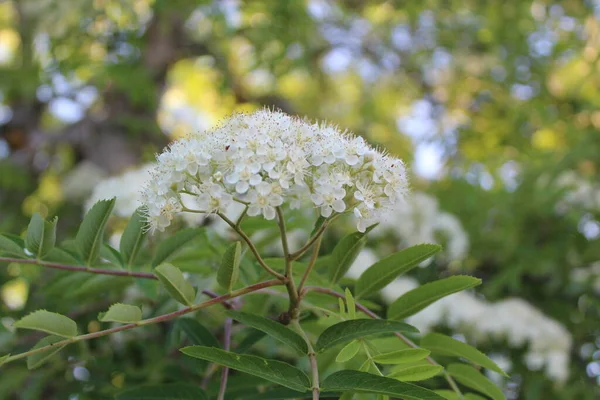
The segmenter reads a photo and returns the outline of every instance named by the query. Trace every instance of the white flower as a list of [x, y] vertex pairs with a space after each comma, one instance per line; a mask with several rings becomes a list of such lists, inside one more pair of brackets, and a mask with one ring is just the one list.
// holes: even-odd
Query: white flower
[[151, 229], [164, 229], [172, 217], [168, 212], [179, 212], [176, 207], [164, 208], [166, 203], [190, 194], [197, 197], [198, 212], [222, 211], [232, 201], [248, 205], [248, 216], [261, 215], [268, 220], [276, 217], [276, 207], [285, 205], [294, 208], [318, 206], [322, 216], [329, 217], [336, 213], [356, 210], [358, 228], [362, 230], [399, 204], [408, 187], [403, 161], [372, 149], [362, 138], [343, 133], [334, 127], [316, 124], [289, 116], [283, 113], [265, 110], [256, 113], [235, 115], [219, 127], [209, 132], [199, 133], [174, 143], [157, 157], [158, 163], [144, 190], [143, 201], [146, 206]]

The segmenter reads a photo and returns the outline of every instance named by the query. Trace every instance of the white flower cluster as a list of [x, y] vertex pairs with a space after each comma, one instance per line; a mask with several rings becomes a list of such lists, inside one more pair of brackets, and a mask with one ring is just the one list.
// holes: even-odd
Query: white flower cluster
[[328, 217], [335, 213], [350, 211], [356, 216], [358, 229], [363, 231], [394, 206], [407, 192], [407, 179], [404, 163], [400, 160], [372, 149], [362, 138], [348, 135], [331, 126], [310, 123], [279, 112], [265, 111], [236, 115], [212, 131], [196, 134], [175, 142], [157, 157], [158, 164], [143, 193], [143, 202], [147, 208], [150, 230], [164, 230], [178, 212], [191, 210], [182, 203], [182, 194], [190, 195], [195, 203], [193, 211], [207, 214], [225, 212], [232, 201], [248, 205], [247, 215], [275, 219], [276, 208], [285, 204], [292, 208], [299, 208], [305, 205], [319, 208], [322, 217]]
[[[545, 367], [546, 375], [562, 383], [568, 378], [569, 371], [570, 351], [572, 344], [572, 338], [569, 332], [558, 322], [549, 318], [524, 300], [516, 298], [509, 298], [492, 304], [469, 292], [459, 292], [443, 298], [406, 320], [424, 333], [439, 325], [446, 325], [456, 332], [464, 333], [478, 341], [484, 341], [505, 339], [511, 347], [529, 346], [523, 360], [530, 369], [537, 370]], [[383, 289], [381, 293], [384, 300], [390, 304], [403, 294], [419, 286], [418, 282], [411, 278], [400, 278]], [[358, 278], [362, 272], [379, 259], [371, 249], [365, 249], [359, 255], [348, 272], [349, 277]]]
[[566, 171], [557, 177], [555, 184], [558, 188], [565, 189], [566, 191], [563, 201], [568, 205], [583, 207], [583, 208], [596, 210], [600, 209], [600, 185], [593, 183], [589, 180], [584, 178], [575, 172], [573, 171]]
[[[458, 218], [452, 214], [440, 210], [438, 201], [433, 197], [421, 192], [415, 192], [408, 196], [402, 207], [398, 207], [372, 231], [371, 236], [387, 236], [391, 232], [398, 238], [402, 247], [411, 246], [423, 243], [438, 243], [444, 246], [443, 255], [448, 262], [461, 261], [466, 257], [469, 249], [469, 239]], [[428, 266], [432, 259], [423, 263]]]

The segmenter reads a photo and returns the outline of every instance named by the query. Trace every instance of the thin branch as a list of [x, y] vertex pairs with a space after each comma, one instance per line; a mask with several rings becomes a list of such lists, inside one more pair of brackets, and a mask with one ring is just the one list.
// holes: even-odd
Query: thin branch
[[278, 223], [284, 255], [285, 265], [285, 276], [288, 280], [286, 284], [286, 288], [289, 296], [289, 307], [288, 312], [291, 319], [297, 319], [299, 308], [299, 297], [295, 285], [292, 268], [292, 262], [290, 257], [285, 220], [281, 207], [276, 207]]
[[[326, 294], [335, 297], [345, 299], [345, 295], [328, 288], [312, 286], [304, 288], [304, 294], [310, 291]], [[444, 376], [450, 386], [456, 393], [460, 399], [463, 399], [463, 395], [453, 378], [444, 370]], [[374, 313], [365, 306], [355, 301], [355, 306], [370, 317], [374, 319], [381, 319], [378, 315]], [[413, 348], [417, 348], [419, 347], [411, 340], [399, 332], [395, 332], [395, 335], [404, 343]], [[441, 365], [429, 356], [425, 359], [432, 365]]]
[[34, 259], [24, 259], [18, 258], [0, 257], [0, 262], [28, 264], [37, 265], [54, 269], [66, 270], [78, 272], [82, 272], [94, 274], [107, 275], [126, 277], [142, 278], [147, 279], [158, 279], [154, 274], [142, 272], [134, 272], [122, 270], [114, 270], [88, 267], [84, 266], [77, 266]]
[[301, 297], [301, 293], [307, 279], [315, 265], [317, 260], [322, 240], [323, 234], [316, 240], [312, 255], [306, 270], [301, 280], [297, 291], [299, 296]]
[[[225, 393], [227, 385], [228, 378], [229, 372], [229, 367], [223, 367], [222, 371], [219, 391], [218, 396], [218, 400], [225, 400]], [[225, 322], [224, 331], [224, 350], [229, 352], [230, 348], [231, 342], [232, 319], [228, 317]]]
[[235, 223], [222, 213], [218, 212], [217, 215], [223, 219], [230, 227], [236, 231], [239, 235], [247, 244], [254, 255], [256, 259], [263, 269], [264, 269], [270, 274], [274, 276], [278, 279], [283, 282], [287, 282], [287, 278], [283, 275], [270, 268], [264, 261], [253, 243], [247, 235], [241, 228], [237, 227]]
[[308, 356], [310, 361], [312, 380], [312, 400], [319, 400], [320, 391], [318, 365], [315, 352], [310, 340], [296, 318], [291, 322], [296, 329], [301, 335], [304, 339], [307, 344], [308, 350]]
[[45, 346], [41, 347], [9, 357], [3, 362], [7, 363], [49, 350], [49, 349], [66, 345], [72, 343], [93, 339], [114, 333], [152, 324], [164, 322], [175, 318], [213, 305], [222, 303], [228, 300], [272, 286], [282, 285], [282, 282], [278, 280], [271, 280], [252, 285], [246, 287], [201, 303], [190, 306], [174, 312], [143, 320], [133, 323], [127, 324], [109, 329], [88, 334], [76, 336]]
[[340, 216], [345, 213], [340, 213], [332, 216], [326, 219], [321, 226], [313, 236], [308, 240], [306, 244], [302, 246], [299, 250], [295, 252], [290, 254], [290, 260], [292, 261], [296, 260], [302, 256], [323, 234], [327, 227], [333, 222]]

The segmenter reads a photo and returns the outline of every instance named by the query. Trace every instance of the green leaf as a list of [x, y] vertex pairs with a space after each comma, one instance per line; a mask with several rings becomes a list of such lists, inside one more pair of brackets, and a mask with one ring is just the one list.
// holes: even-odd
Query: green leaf
[[106, 259], [111, 263], [116, 266], [123, 267], [124, 263], [120, 253], [114, 248], [107, 244], [103, 244], [100, 249], [100, 257]]
[[209, 347], [220, 347], [219, 343], [215, 336], [205, 327], [197, 321], [193, 319], [189, 318], [182, 318], [175, 323], [182, 329], [185, 334], [194, 345], [203, 345]]
[[327, 218], [320, 215], [319, 216], [315, 222], [313, 229], [310, 234], [310, 235], [308, 236], [312, 238], [319, 230], [325, 222], [327, 219]]
[[409, 383], [400, 382], [394, 379], [379, 376], [365, 372], [345, 370], [331, 374], [327, 377], [322, 384], [322, 390], [327, 392], [336, 391], [349, 391], [382, 394], [397, 397], [408, 400], [444, 400], [444, 398], [429, 390]]
[[357, 340], [353, 340], [344, 347], [338, 354], [336, 358], [336, 362], [341, 363], [347, 362], [356, 356], [361, 347], [361, 342]]
[[225, 289], [229, 292], [231, 292], [235, 283], [236, 283], [239, 276], [239, 266], [241, 259], [241, 242], [235, 242], [227, 248], [222, 258], [221, 264], [217, 272], [217, 282]]
[[208, 398], [203, 390], [196, 385], [184, 383], [175, 383], [173, 384], [151, 385], [134, 388], [120, 393], [115, 396], [115, 400], [207, 400]]
[[495, 400], [505, 400], [505, 397], [500, 389], [493, 383], [473, 367], [465, 364], [450, 364], [447, 368], [448, 373], [460, 383], [466, 386], [476, 390], [490, 397]]
[[133, 214], [128, 223], [123, 233], [120, 241], [119, 250], [122, 256], [125, 265], [130, 266], [134, 265], [138, 254], [141, 248], [148, 231], [145, 228], [146, 223], [144, 215], [143, 215], [140, 207]]
[[354, 232], [343, 237], [334, 248], [330, 257], [328, 273], [329, 280], [332, 284], [336, 283], [345, 275], [356, 258], [365, 245], [367, 239], [365, 235], [368, 232]]
[[124, 304], [117, 303], [110, 306], [107, 312], [99, 314], [98, 319], [102, 322], [108, 322], [131, 323], [136, 322], [142, 320], [142, 312], [140, 308], [136, 306]]
[[[55, 346], [46, 351], [39, 353], [34, 354], [27, 357], [27, 366], [29, 370], [35, 369], [39, 367], [45, 363], [53, 356], [65, 347], [66, 345], [60, 346]], [[51, 345], [64, 340], [64, 338], [59, 336], [52, 335], [43, 338], [35, 344], [32, 350]]]
[[35, 213], [32, 217], [28, 227], [25, 242], [25, 246], [36, 258], [40, 258], [47, 254], [54, 247], [56, 239], [56, 225], [58, 220], [57, 216], [50, 221], [46, 221], [39, 213]]
[[10, 255], [21, 257], [25, 257], [24, 249], [22, 245], [20, 245], [18, 241], [8, 235], [4, 234], [0, 234], [0, 252]]
[[191, 284], [185, 279], [181, 271], [177, 268], [170, 264], [162, 264], [154, 269], [154, 271], [161, 283], [172, 297], [182, 304], [191, 306], [196, 296], [195, 291]]
[[379, 354], [373, 357], [374, 361], [380, 364], [394, 364], [409, 363], [419, 361], [430, 355], [430, 351], [425, 349], [419, 348], [411, 348], [407, 349], [404, 349], [382, 354]]
[[172, 257], [189, 242], [201, 233], [201, 229], [193, 228], [189, 228], [180, 231], [169, 237], [158, 245], [157, 249], [151, 264], [154, 267], [158, 266]]
[[440, 299], [446, 296], [481, 284], [481, 280], [468, 276], [454, 276], [428, 283], [414, 289], [404, 294], [397, 299], [389, 306], [387, 314], [388, 318], [397, 320], [404, 319], [415, 314]]
[[248, 326], [264, 332], [268, 335], [281, 342], [288, 345], [293, 348], [301, 354], [305, 355], [308, 354], [308, 347], [305, 340], [300, 335], [281, 324], [277, 322], [260, 316], [238, 311], [228, 311], [226, 314], [230, 317]]
[[410, 366], [400, 369], [395, 369], [388, 377], [402, 381], [420, 381], [428, 379], [433, 377], [439, 374], [443, 369], [443, 367], [439, 365], [417, 365], [415, 366]]
[[3, 356], [0, 356], [0, 366], [2, 366], [5, 362], [6, 364], [6, 362], [10, 356], [10, 354], [7, 354]]
[[346, 288], [345, 291], [345, 298], [348, 311], [349, 318], [351, 319], [355, 319], [356, 317], [356, 307], [354, 298], [352, 294], [348, 288]]
[[403, 250], [393, 254], [379, 261], [364, 271], [357, 281], [355, 289], [355, 297], [359, 298], [377, 291], [381, 289], [390, 283], [399, 276], [407, 272], [425, 260], [441, 250], [441, 246], [433, 244], [421, 244]]
[[289, 364], [275, 360], [270, 360], [255, 356], [243, 354], [238, 354], [214, 348], [210, 348], [201, 346], [191, 346], [180, 349], [186, 355], [208, 361], [259, 377], [264, 379], [300, 392], [306, 392], [311, 386], [308, 376], [304, 372]]
[[316, 344], [316, 351], [320, 352], [330, 347], [369, 335], [399, 332], [409, 332], [418, 333], [418, 330], [412, 326], [398, 321], [390, 321], [378, 319], [358, 319], [340, 322], [327, 328], [319, 337]]
[[115, 203], [115, 198], [108, 200], [100, 200], [87, 212], [80, 226], [76, 236], [76, 241], [79, 252], [83, 259], [85, 264], [89, 266], [93, 265], [99, 254], [103, 239], [104, 229]]
[[77, 335], [77, 326], [75, 322], [66, 316], [44, 310], [39, 310], [31, 313], [13, 324], [14, 328], [29, 329], [36, 330], [63, 337], [72, 337]]
[[483, 353], [471, 346], [465, 343], [444, 335], [435, 333], [430, 333], [421, 339], [420, 346], [442, 355], [460, 357], [464, 358], [478, 365], [496, 372], [505, 376], [508, 376], [498, 365]]

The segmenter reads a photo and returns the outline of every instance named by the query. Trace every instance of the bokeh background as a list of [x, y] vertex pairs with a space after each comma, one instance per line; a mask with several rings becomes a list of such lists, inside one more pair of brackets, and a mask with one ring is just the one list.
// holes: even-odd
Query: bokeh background
[[[59, 237], [72, 237], [86, 207], [96, 198], [120, 196], [109, 229], [117, 235], [133, 211], [153, 156], [171, 141], [195, 131], [207, 130], [232, 113], [271, 107], [304, 117], [330, 121], [403, 158], [411, 168], [413, 195], [401, 212], [383, 225], [359, 260], [367, 264], [394, 250], [422, 242], [439, 242], [446, 247], [442, 255], [384, 291], [382, 305], [417, 284], [451, 274], [467, 273], [484, 279], [477, 291], [453, 296], [412, 318], [418, 327], [448, 332], [479, 347], [510, 372], [510, 379], [493, 376], [509, 399], [600, 399], [600, 0], [477, 1], [473, 0], [376, 1], [276, 0], [269, 1], [99, 0], [4, 0], [0, 2], [0, 231], [22, 234], [33, 212], [60, 216]], [[80, 346], [78, 357], [63, 358], [33, 373], [17, 363], [0, 372], [0, 398], [106, 399], [129, 382], [162, 379], [170, 365], [160, 338], [167, 334], [160, 329]], [[94, 296], [67, 298], [68, 286], [47, 291], [54, 275], [35, 266], [0, 265], [0, 353], [33, 344], [10, 328], [12, 321], [30, 310], [45, 307], [90, 319], [123, 292], [105, 289]], [[328, 252], [345, 230], [338, 227], [323, 249]], [[88, 330], [99, 329], [91, 321]]]

